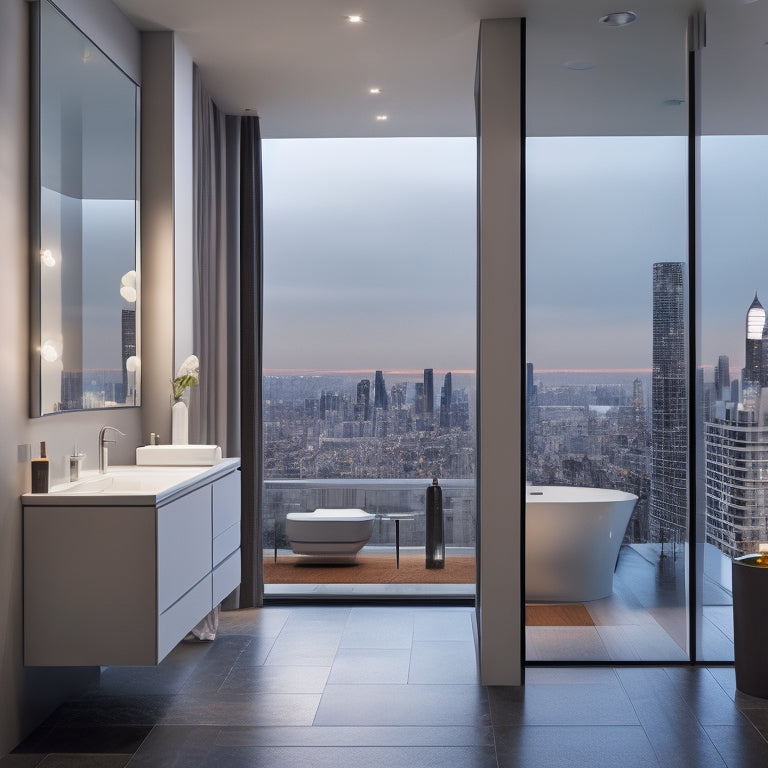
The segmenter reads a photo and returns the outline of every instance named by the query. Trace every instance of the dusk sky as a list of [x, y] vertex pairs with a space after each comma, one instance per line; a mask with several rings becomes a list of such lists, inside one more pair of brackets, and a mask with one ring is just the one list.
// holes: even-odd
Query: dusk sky
[[[266, 140], [263, 147], [265, 198], [264, 370], [474, 369], [475, 365], [475, 140], [444, 139]], [[652, 263], [687, 260], [686, 138], [682, 137], [558, 137], [527, 139], [527, 358], [539, 369], [649, 369], [651, 365]], [[731, 356], [733, 377], [743, 364], [744, 317], [756, 290], [768, 308], [768, 262], [765, 245], [768, 226], [768, 182], [755, 171], [768, 161], [767, 137], [705, 137], [702, 141], [702, 363], [710, 367], [721, 353]]]

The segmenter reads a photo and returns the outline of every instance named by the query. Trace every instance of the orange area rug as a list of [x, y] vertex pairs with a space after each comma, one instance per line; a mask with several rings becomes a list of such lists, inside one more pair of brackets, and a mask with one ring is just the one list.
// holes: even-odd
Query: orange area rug
[[594, 622], [586, 607], [582, 604], [527, 604], [525, 610], [526, 626], [594, 626]]
[[265, 553], [263, 566], [265, 584], [338, 584], [345, 583], [368, 584], [441, 584], [475, 584], [476, 569], [474, 556], [446, 556], [444, 569], [426, 570], [425, 555], [400, 554], [400, 569], [396, 568], [395, 553], [391, 554], [359, 554], [354, 562], [349, 564], [320, 564], [316, 561], [306, 560], [299, 556], [279, 556], [276, 562]]

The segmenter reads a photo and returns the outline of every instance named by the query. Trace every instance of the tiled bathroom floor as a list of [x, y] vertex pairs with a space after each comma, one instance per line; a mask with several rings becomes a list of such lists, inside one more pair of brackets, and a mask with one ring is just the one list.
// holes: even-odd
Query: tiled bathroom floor
[[182, 643], [156, 668], [105, 668], [97, 687], [60, 708], [12, 753], [0, 761], [0, 768], [61, 768], [66, 765], [86, 768], [228, 766], [304, 767], [392, 766], [456, 768], [643, 766], [762, 768], [768, 764], [768, 702], [736, 692], [733, 668], [648, 667], [550, 668], [527, 669], [525, 688], [487, 687], [479, 685], [474, 656], [473, 608], [456, 607], [296, 606], [222, 612], [219, 636], [211, 643]]

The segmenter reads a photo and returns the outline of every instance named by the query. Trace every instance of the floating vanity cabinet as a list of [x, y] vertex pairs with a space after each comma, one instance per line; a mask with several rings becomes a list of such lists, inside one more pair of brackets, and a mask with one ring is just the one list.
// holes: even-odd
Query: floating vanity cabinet
[[[228, 458], [209, 468], [190, 467], [186, 478], [179, 467], [168, 473], [170, 487], [157, 491], [151, 482], [162, 483], [162, 467], [111, 468], [103, 490], [88, 492], [100, 481], [97, 475], [78, 492], [77, 484], [46, 494], [26, 494], [22, 497], [24, 508], [24, 650], [26, 666], [76, 666], [155, 665], [202, 619], [240, 584], [240, 483], [239, 460]], [[108, 479], [114, 471], [115, 485], [121, 492], [110, 492]], [[136, 493], [125, 490], [136, 477]]]

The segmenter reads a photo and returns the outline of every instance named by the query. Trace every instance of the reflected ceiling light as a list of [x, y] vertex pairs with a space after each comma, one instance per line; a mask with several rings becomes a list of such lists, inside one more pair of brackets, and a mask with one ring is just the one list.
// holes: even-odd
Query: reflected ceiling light
[[563, 66], [568, 69], [577, 71], [590, 70], [596, 67], [595, 62], [583, 60], [566, 61]]
[[348, 15], [347, 18], [348, 22], [351, 23], [355, 24], [362, 23], [363, 19], [362, 16], [355, 14], [351, 15]]
[[53, 341], [47, 340], [41, 345], [40, 354], [42, 359], [47, 362], [55, 362], [58, 358], [58, 352]]
[[632, 11], [625, 11], [621, 12], [610, 13], [599, 18], [598, 20], [601, 24], [612, 27], [619, 27], [628, 25], [636, 21], [637, 17], [636, 13]]
[[41, 261], [45, 266], [50, 267], [54, 267], [56, 263], [55, 258], [52, 253], [50, 249], [46, 249], [40, 252]]
[[381, 122], [386, 121], [388, 120], [388, 116], [384, 114], [379, 114], [381, 115], [376, 115], [376, 121], [380, 121]]
[[382, 91], [381, 92], [381, 88], [377, 87], [372, 87], [370, 88], [369, 89], [369, 94], [376, 95], [380, 95]]

